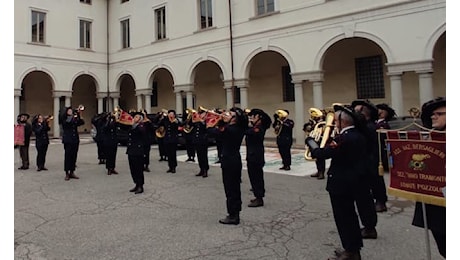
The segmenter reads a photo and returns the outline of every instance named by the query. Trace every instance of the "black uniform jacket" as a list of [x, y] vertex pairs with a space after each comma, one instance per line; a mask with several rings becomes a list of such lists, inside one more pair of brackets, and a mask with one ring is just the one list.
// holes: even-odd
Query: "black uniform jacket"
[[222, 151], [221, 168], [226, 168], [231, 167], [238, 164], [236, 163], [241, 163], [241, 158], [240, 149], [241, 145], [244, 135], [245, 131], [242, 127], [235, 124], [226, 124], [217, 128], [208, 128], [208, 132], [215, 134], [222, 138]]
[[246, 158], [248, 162], [256, 162], [264, 164], [264, 138], [266, 130], [266, 129], [263, 128], [259, 126], [253, 126], [255, 127], [248, 128], [245, 133], [245, 138], [247, 150], [247, 153]]
[[358, 185], [361, 185], [361, 181], [366, 173], [366, 138], [355, 128], [349, 128], [333, 140], [337, 143], [337, 147], [328, 146], [321, 148], [314, 149], [311, 153], [313, 158], [327, 159], [331, 158], [331, 163], [327, 174], [328, 176], [326, 190], [331, 193], [340, 194], [352, 192]]
[[38, 123], [34, 123], [32, 126], [32, 129], [36, 137], [36, 146], [41, 146], [47, 144], [49, 144], [49, 137], [48, 132], [50, 129], [49, 125], [47, 123], [43, 123], [39, 124]]
[[280, 132], [277, 137], [277, 144], [280, 145], [292, 145], [293, 141], [293, 135], [294, 121], [288, 118], [284, 120], [282, 124], [282, 128]]
[[84, 120], [82, 119], [78, 116], [67, 116], [66, 120], [62, 123], [63, 134], [62, 137], [62, 143], [79, 143], [79, 139], [78, 126], [80, 126], [84, 124]]
[[128, 137], [127, 148], [126, 154], [133, 156], [143, 156], [144, 154], [144, 144], [147, 142], [145, 128], [143, 124], [141, 123], [135, 127], [130, 129], [128, 133]]
[[195, 144], [207, 144], [208, 142], [208, 136], [206, 124], [205, 122], [196, 122], [194, 123], [193, 124], [193, 128], [190, 134], [192, 143]]
[[160, 122], [160, 126], [164, 126], [165, 128], [165, 135], [163, 139], [165, 144], [176, 144], [178, 143], [179, 123], [178, 119], [176, 119], [172, 122], [166, 117]]
[[103, 144], [108, 145], [117, 145], [118, 143], [117, 130], [117, 126], [115, 121], [114, 120], [110, 120], [105, 123], [101, 130], [101, 136]]

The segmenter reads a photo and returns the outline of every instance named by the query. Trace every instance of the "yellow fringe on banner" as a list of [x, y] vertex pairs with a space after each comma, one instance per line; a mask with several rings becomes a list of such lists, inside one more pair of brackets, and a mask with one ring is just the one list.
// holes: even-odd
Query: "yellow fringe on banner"
[[410, 192], [390, 187], [388, 187], [388, 194], [391, 195], [398, 197], [401, 197], [409, 200], [421, 202], [434, 205], [446, 207], [446, 199], [444, 198], [439, 197], [435, 196], [422, 194], [418, 193]]

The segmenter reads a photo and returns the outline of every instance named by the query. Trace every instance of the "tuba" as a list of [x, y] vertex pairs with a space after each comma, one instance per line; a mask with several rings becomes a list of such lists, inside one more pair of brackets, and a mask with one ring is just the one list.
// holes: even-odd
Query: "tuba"
[[286, 111], [279, 109], [275, 111], [274, 118], [274, 123], [273, 125], [275, 134], [277, 137], [280, 133], [282, 129], [283, 121], [288, 115]]
[[191, 125], [192, 118], [194, 113], [198, 112], [197, 111], [191, 108], [187, 108], [186, 110], [187, 116], [186, 121], [185, 119], [183, 131], [186, 133], [190, 133], [193, 129], [193, 125]]
[[[325, 120], [320, 122], [316, 123], [313, 130], [309, 133], [309, 137], [313, 137], [315, 141], [320, 143], [319, 147], [321, 148], [325, 147], [326, 143], [330, 137], [334, 134], [333, 130], [335, 126], [334, 127], [333, 121], [334, 123], [334, 113], [331, 109], [331, 111], [327, 112]], [[311, 157], [311, 152], [308, 146], [306, 146], [306, 150], [304, 154], [304, 158], [309, 161], [313, 161], [316, 160]], [[313, 114], [311, 108], [310, 110], [311, 114]], [[312, 110], [315, 111], [316, 113], [316, 110]]]
[[[160, 126], [155, 130], [155, 134], [157, 138], [163, 138], [165, 135], [166, 131], [164, 126]], [[169, 110], [163, 109], [162, 109], [161, 113], [158, 114], [163, 117], [167, 117], [168, 111]]]

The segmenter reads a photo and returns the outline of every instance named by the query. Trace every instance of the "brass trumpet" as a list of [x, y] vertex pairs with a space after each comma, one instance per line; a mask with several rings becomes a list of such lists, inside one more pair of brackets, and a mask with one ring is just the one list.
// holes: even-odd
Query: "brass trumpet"
[[186, 110], [187, 116], [187, 118], [186, 118], [183, 130], [185, 133], [189, 133], [193, 130], [193, 126], [190, 124], [192, 120], [193, 114], [194, 113], [198, 112], [197, 111], [191, 108], [187, 108]]
[[54, 119], [54, 116], [52, 115], [47, 115], [49, 116], [45, 116], [43, 119], [43, 121], [48, 122]]
[[222, 115], [212, 110], [207, 109], [201, 106], [199, 106], [199, 112], [205, 112], [205, 114], [204, 118], [207, 128], [214, 127], [216, 126], [218, 122], [222, 120]]

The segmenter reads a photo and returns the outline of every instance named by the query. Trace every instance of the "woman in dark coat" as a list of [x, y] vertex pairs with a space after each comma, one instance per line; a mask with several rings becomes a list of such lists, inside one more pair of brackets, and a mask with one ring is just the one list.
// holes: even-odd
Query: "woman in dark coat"
[[66, 107], [63, 114], [61, 114], [60, 118], [60, 122], [62, 125], [63, 134], [62, 135], [62, 142], [64, 145], [64, 169], [66, 174], [65, 179], [67, 182], [71, 178], [76, 179], [80, 178], [74, 174], [76, 166], [77, 155], [79, 147], [80, 140], [79, 138], [78, 127], [84, 124], [84, 120], [82, 119], [80, 113], [82, 112], [79, 110], [74, 110], [70, 107]]
[[48, 116], [45, 120], [41, 114], [37, 114], [32, 121], [32, 129], [35, 135], [36, 139], [36, 145], [37, 155], [36, 159], [37, 167], [37, 171], [48, 170], [45, 166], [46, 156], [48, 148], [49, 142], [49, 136], [48, 132], [50, 131], [49, 122], [50, 118]]

